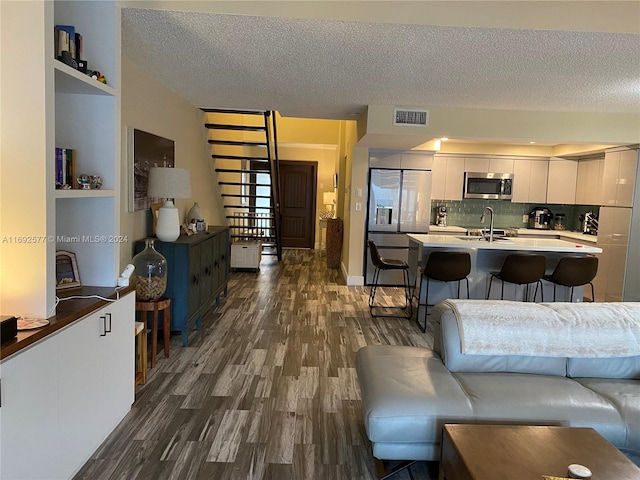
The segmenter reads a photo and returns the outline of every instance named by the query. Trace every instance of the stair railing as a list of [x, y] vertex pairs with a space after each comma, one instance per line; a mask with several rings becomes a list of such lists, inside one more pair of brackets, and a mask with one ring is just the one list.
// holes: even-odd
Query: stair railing
[[271, 189], [274, 223], [276, 251], [278, 260], [282, 261], [282, 254], [281, 207], [280, 203], [281, 199], [280, 179], [278, 153], [277, 140], [276, 115], [274, 111], [265, 111], [265, 125], [267, 128], [267, 143], [268, 141], [267, 155], [269, 160], [271, 177]]

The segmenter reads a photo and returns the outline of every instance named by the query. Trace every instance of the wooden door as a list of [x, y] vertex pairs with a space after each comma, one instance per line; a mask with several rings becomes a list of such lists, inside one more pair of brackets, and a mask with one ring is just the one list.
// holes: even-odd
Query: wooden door
[[282, 246], [296, 248], [313, 248], [315, 235], [315, 206], [317, 175], [317, 162], [295, 161], [281, 161], [279, 166], [280, 170], [282, 234]]

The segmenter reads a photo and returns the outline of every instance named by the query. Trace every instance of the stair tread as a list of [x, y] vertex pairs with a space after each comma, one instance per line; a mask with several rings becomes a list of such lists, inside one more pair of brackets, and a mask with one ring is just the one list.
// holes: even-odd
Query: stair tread
[[260, 174], [268, 173], [271, 171], [267, 169], [259, 170], [251, 169], [245, 170], [247, 169], [234, 169], [220, 168], [216, 168], [215, 171], [221, 173], [239, 173]]
[[218, 184], [221, 185], [226, 185], [247, 186], [256, 186], [267, 187], [271, 187], [271, 184], [260, 183], [248, 182], [235, 182], [219, 181]]
[[236, 109], [214, 108], [201, 108], [202, 111], [209, 113], [221, 113], [236, 114], [259, 115], [264, 115], [267, 111], [259, 110], [250, 110]]
[[225, 124], [209, 123], [205, 123], [205, 128], [217, 130], [223, 130], [246, 131], [253, 131], [257, 132], [266, 131], [266, 127], [257, 125], [252, 126], [244, 125]]
[[260, 162], [268, 162], [269, 158], [267, 157], [259, 157], [245, 156], [231, 155], [211, 154], [212, 158], [228, 159], [233, 160], [248, 160]]
[[253, 146], [266, 147], [268, 142], [261, 142], [241, 141], [223, 140], [213, 139], [209, 139], [208, 142], [209, 144], [220, 145], [244, 146]]

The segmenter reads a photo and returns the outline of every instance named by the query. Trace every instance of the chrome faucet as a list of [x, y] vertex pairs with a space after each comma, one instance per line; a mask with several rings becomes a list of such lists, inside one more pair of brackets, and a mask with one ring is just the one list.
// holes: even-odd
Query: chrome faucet
[[490, 214], [490, 229], [488, 242], [492, 242], [493, 240], [494, 224], [494, 212], [492, 208], [490, 207], [485, 207], [482, 214], [481, 219], [481, 223], [484, 223], [487, 210]]

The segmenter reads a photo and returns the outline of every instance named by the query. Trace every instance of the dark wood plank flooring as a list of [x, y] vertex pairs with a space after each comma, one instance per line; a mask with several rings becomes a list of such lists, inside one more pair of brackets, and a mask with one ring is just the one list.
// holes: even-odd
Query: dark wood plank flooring
[[[356, 350], [367, 344], [395, 344], [431, 347], [432, 335], [421, 333], [414, 321], [398, 318], [372, 318], [367, 307], [369, 287], [346, 287], [340, 271], [326, 268], [326, 257], [316, 250], [286, 250], [280, 264], [272, 257], [263, 258], [260, 272], [231, 272], [227, 298], [212, 306], [203, 318], [201, 331], [190, 332], [188, 347], [182, 347], [180, 335], [172, 336], [170, 357], [165, 360], [160, 347], [157, 366], [149, 371], [147, 383], [136, 388], [136, 399], [131, 411], [74, 478], [79, 479], [181, 479], [377, 479], [370, 445], [364, 430], [359, 389], [354, 364]], [[395, 475], [393, 480], [438, 478], [434, 463], [419, 462], [412, 467]], [[378, 289], [379, 298], [392, 304], [403, 298], [401, 289]]]

